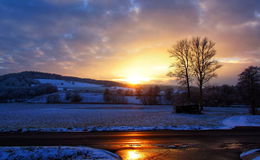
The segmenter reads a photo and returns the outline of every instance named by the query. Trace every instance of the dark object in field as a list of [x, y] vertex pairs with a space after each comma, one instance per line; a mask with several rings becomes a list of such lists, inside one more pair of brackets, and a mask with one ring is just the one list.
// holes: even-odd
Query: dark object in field
[[200, 105], [194, 104], [191, 104], [187, 105], [179, 105], [175, 106], [175, 112], [178, 113], [187, 113], [194, 114], [198, 114], [200, 113], [199, 106]]

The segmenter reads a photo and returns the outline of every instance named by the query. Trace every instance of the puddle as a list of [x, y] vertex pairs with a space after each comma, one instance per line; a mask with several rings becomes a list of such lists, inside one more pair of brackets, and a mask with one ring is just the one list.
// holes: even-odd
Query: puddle
[[175, 154], [172, 152], [179, 152], [171, 149], [126, 149], [124, 150], [120, 150], [115, 153], [121, 156], [120, 157], [124, 160], [154, 160], [152, 159], [161, 160], [172, 160], [176, 159], [171, 156]]

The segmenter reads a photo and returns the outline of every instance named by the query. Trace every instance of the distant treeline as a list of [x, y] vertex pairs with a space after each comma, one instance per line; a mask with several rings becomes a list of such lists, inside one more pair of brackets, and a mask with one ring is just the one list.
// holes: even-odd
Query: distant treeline
[[[147, 105], [170, 104], [176, 105], [180, 105], [187, 104], [187, 97], [186, 99], [187, 94], [185, 88], [179, 87], [180, 88], [170, 87], [151, 86], [144, 88], [137, 88], [135, 92], [128, 90], [122, 90], [120, 89], [116, 90], [112, 90], [106, 89], [104, 92], [104, 103], [118, 103], [120, 104], [127, 103], [126, 98], [128, 96], [135, 96], [139, 99], [142, 104]], [[220, 86], [206, 86], [204, 89], [204, 97], [203, 104], [206, 106], [218, 107], [221, 106], [246, 105], [250, 104], [249, 103], [248, 98], [241, 94], [242, 89], [238, 86], [226, 85], [222, 85]], [[198, 104], [199, 98], [199, 89], [196, 87], [191, 87], [191, 98], [189, 103], [194, 104]], [[256, 103], [260, 105], [260, 97]]]
[[[222, 85], [220, 86], [206, 86], [204, 89], [204, 97], [203, 102], [204, 106], [230, 106], [238, 104], [247, 104], [247, 100], [242, 96], [241, 96], [239, 88], [236, 86], [226, 85]], [[175, 105], [180, 105], [185, 104], [187, 103], [186, 94], [187, 96], [186, 92], [180, 92], [182, 93], [177, 93], [173, 94], [173, 96], [172, 100]], [[198, 104], [199, 98], [199, 89], [196, 87], [191, 87], [191, 98], [189, 102], [190, 103], [194, 104]]]
[[41, 85], [30, 87], [2, 87], [0, 91], [0, 102], [6, 102], [15, 101], [17, 102], [22, 101], [26, 99], [32, 98], [33, 97], [52, 93], [57, 92], [57, 87], [47, 84], [41, 84]]

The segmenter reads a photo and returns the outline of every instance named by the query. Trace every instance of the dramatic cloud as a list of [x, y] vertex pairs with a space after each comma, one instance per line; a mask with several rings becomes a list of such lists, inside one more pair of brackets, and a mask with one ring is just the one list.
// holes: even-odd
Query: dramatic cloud
[[217, 58], [225, 65], [219, 72], [219, 78], [214, 82], [221, 83], [234, 83], [237, 75], [245, 67], [249, 65], [260, 65], [260, 0], [254, 0], [183, 0], [67, 0], [0, 0], [0, 74], [28, 70], [34, 70], [61, 73], [62, 74], [102, 79], [120, 79], [130, 74], [143, 74], [157, 81], [164, 81], [169, 79], [165, 76], [167, 72], [170, 61], [166, 50], [179, 39], [195, 36], [206, 36], [216, 42], [218, 54]]

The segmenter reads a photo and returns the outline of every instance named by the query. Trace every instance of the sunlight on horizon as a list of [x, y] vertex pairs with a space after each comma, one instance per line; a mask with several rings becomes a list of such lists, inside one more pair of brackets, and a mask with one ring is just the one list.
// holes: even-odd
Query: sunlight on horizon
[[115, 80], [128, 83], [129, 84], [135, 85], [138, 84], [142, 84], [147, 83], [151, 81], [151, 78], [146, 77], [138, 75], [130, 75], [126, 77], [121, 79], [115, 79]]
[[163, 49], [156, 50], [146, 49], [145, 50], [141, 50], [137, 53], [130, 55], [129, 55], [115, 65], [113, 66], [112, 71], [113, 70], [112, 74], [115, 78], [112, 79], [114, 80], [131, 84], [146, 84], [153, 83], [158, 80], [160, 80], [163, 78], [171, 79], [170, 78], [166, 76], [166, 75], [169, 70], [169, 66], [172, 61], [169, 57], [168, 53]]

